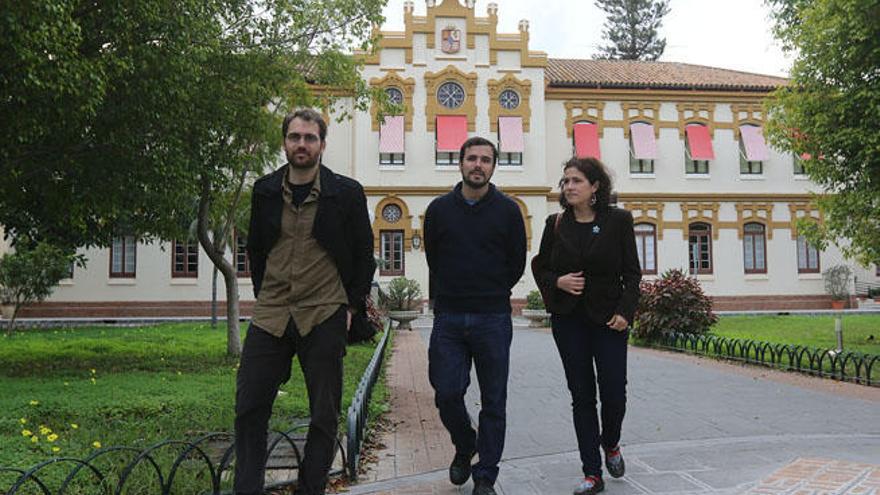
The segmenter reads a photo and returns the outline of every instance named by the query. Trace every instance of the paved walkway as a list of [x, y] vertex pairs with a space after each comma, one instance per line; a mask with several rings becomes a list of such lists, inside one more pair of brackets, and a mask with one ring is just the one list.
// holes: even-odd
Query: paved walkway
[[[622, 443], [627, 462], [627, 475], [618, 480], [606, 478], [606, 494], [696, 494], [700, 493], [801, 494], [880, 494], [880, 389], [836, 382], [677, 354], [630, 348], [628, 409]], [[508, 429], [505, 452], [496, 489], [503, 494], [535, 494], [570, 493], [579, 475], [579, 463], [570, 412], [570, 399], [550, 332], [517, 326], [513, 340], [508, 407]], [[349, 490], [353, 494], [470, 494], [470, 482], [460, 489], [448, 483], [446, 470], [453, 451], [433, 405], [433, 393], [427, 380], [427, 339], [430, 329], [430, 319], [416, 321], [416, 331], [397, 333], [388, 379], [392, 400], [390, 419], [393, 426], [381, 441], [387, 447], [378, 453], [378, 462]], [[476, 412], [480, 401], [475, 379], [467, 397], [468, 408]]]

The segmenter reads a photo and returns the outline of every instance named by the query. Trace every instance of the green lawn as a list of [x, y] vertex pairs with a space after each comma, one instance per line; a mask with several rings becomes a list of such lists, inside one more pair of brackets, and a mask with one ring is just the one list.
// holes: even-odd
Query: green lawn
[[[770, 315], [760, 316], [721, 316], [717, 324], [710, 329], [711, 334], [725, 337], [754, 340], [773, 343], [794, 344], [818, 348], [833, 349], [837, 347], [834, 316]], [[844, 350], [880, 355], [880, 315], [844, 315], [842, 321]]]
[[[165, 439], [192, 439], [206, 432], [232, 431], [237, 360], [225, 357], [225, 327], [211, 328], [206, 324], [166, 324], [152, 327], [124, 328], [107, 327], [26, 331], [0, 340], [0, 466], [27, 467], [54, 456], [84, 457], [100, 446], [125, 445], [143, 448]], [[271, 428], [288, 429], [295, 419], [309, 416], [306, 394], [298, 364], [294, 363], [294, 373], [276, 402]], [[343, 410], [347, 409], [359, 380], [372, 355], [374, 344], [350, 345], [346, 359]], [[377, 384], [377, 400], [384, 401], [384, 388]], [[4, 481], [8, 476], [0, 476], [0, 492], [5, 488]]]

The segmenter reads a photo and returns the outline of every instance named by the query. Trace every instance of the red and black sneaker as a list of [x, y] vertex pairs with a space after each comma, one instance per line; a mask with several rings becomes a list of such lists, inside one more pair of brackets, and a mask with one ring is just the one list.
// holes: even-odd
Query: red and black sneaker
[[583, 478], [583, 479], [576, 487], [573, 492], [574, 495], [589, 495], [596, 494], [604, 490], [604, 482], [600, 476], [589, 475]]
[[625, 463], [619, 446], [613, 447], [615, 448], [605, 450], [605, 465], [610, 475], [614, 478], [619, 478], [623, 476], [625, 472]]

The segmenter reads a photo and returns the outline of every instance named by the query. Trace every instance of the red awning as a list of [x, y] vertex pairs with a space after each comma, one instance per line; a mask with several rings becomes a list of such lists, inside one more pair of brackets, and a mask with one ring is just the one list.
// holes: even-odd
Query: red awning
[[574, 136], [576, 156], [579, 158], [586, 158], [588, 157], [601, 158], [598, 135], [598, 129], [596, 124], [588, 123], [576, 123], [574, 126]]
[[499, 118], [499, 152], [515, 152], [522, 153], [524, 150], [523, 129], [522, 124], [522, 117], [503, 116]]
[[404, 116], [386, 116], [380, 130], [380, 140], [379, 149], [380, 153], [404, 153]]
[[686, 125], [687, 144], [690, 154], [691, 160], [714, 160], [715, 156], [708, 127], [697, 124]]
[[436, 122], [436, 137], [437, 143], [436, 152], [458, 152], [461, 146], [467, 139], [467, 120], [465, 116], [438, 116]]

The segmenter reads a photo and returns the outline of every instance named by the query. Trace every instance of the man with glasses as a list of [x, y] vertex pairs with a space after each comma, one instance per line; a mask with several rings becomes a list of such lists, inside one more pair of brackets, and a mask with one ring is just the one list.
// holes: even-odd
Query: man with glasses
[[321, 115], [311, 109], [303, 109], [287, 115], [281, 127], [288, 164], [254, 183], [247, 247], [256, 302], [242, 353], [238, 374], [235, 412], [236, 458], [234, 490], [237, 495], [263, 494], [268, 424], [279, 386], [290, 378], [292, 356], [298, 356], [309, 398], [310, 422], [298, 477], [297, 494], [323, 494], [334, 456], [343, 382], [343, 360], [352, 314], [365, 311], [365, 302], [375, 268], [372, 233], [363, 187], [355, 180], [336, 174], [321, 163], [328, 128]]

